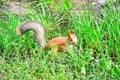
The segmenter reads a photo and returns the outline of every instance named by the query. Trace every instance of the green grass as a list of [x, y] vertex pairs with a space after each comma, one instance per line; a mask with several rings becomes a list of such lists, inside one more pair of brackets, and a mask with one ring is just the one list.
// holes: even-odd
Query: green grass
[[[110, 9], [105, 9], [103, 10], [104, 14], [104, 19], [100, 19], [100, 17], [95, 17], [88, 9], [88, 13], [84, 14], [78, 14], [77, 16], [73, 14], [70, 15], [69, 13], [72, 7], [70, 2], [68, 1], [62, 2], [61, 6], [56, 5], [52, 0], [46, 2], [43, 0], [40, 4], [33, 8], [42, 7], [37, 11], [40, 13], [32, 13], [25, 16], [19, 16], [17, 17], [13, 14], [8, 13], [7, 15], [7, 19], [5, 20], [0, 19], [0, 79], [4, 79], [5, 78], [8, 80], [45, 80], [75, 80], [73, 79], [80, 80], [119, 80], [120, 72], [120, 38], [120, 14], [116, 9], [115, 10], [113, 5], [109, 3]], [[53, 38], [57, 36], [66, 36], [68, 32], [68, 30], [70, 30], [74, 29], [76, 33], [78, 40], [78, 45], [74, 46], [75, 47], [71, 50], [67, 50], [66, 54], [59, 52], [55, 54], [54, 55], [54, 59], [50, 59], [50, 54], [52, 54], [52, 50], [49, 50], [45, 52], [39, 46], [33, 35], [33, 32], [31, 31], [22, 36], [20, 36], [16, 35], [16, 27], [17, 27], [25, 21], [29, 21], [27, 20], [35, 20], [40, 22], [45, 26], [46, 30], [46, 39], [47, 43], [51, 38]], [[45, 10], [49, 3], [54, 8], [50, 9]], [[54, 15], [54, 11], [57, 11], [57, 15], [55, 17]]]

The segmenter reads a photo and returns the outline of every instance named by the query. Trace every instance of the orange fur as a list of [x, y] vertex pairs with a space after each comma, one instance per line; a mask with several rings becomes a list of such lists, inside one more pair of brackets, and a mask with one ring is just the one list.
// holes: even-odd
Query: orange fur
[[58, 50], [62, 49], [62, 52], [65, 53], [66, 53], [66, 46], [70, 44], [77, 44], [77, 38], [74, 31], [71, 32], [71, 34], [69, 30], [68, 35], [67, 37], [58, 37], [51, 39], [48, 43], [48, 47], [49, 45], [52, 49], [53, 48], [55, 54]]

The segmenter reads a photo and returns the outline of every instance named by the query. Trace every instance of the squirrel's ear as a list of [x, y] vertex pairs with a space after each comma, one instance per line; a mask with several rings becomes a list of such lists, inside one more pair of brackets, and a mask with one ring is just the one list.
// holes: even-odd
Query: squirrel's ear
[[70, 31], [68, 31], [68, 37], [70, 37]]
[[74, 30], [72, 30], [71, 33], [74, 34], [75, 34]]

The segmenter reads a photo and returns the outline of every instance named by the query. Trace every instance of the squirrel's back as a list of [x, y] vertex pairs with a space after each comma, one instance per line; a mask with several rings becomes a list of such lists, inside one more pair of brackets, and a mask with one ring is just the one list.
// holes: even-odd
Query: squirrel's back
[[65, 45], [67, 41], [67, 37], [57, 37], [52, 39], [48, 42], [49, 47], [50, 46], [54, 46], [56, 45], [60, 46], [64, 46]]

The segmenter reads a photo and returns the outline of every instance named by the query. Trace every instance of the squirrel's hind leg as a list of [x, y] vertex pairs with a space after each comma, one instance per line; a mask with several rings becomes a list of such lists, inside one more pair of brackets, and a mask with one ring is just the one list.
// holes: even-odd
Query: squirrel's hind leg
[[55, 54], [58, 50], [58, 47], [56, 45], [54, 48], [54, 52]]
[[53, 53], [51, 54], [50, 58], [53, 59], [54, 52], [55, 54], [58, 50], [58, 47], [56, 45], [53, 49]]

